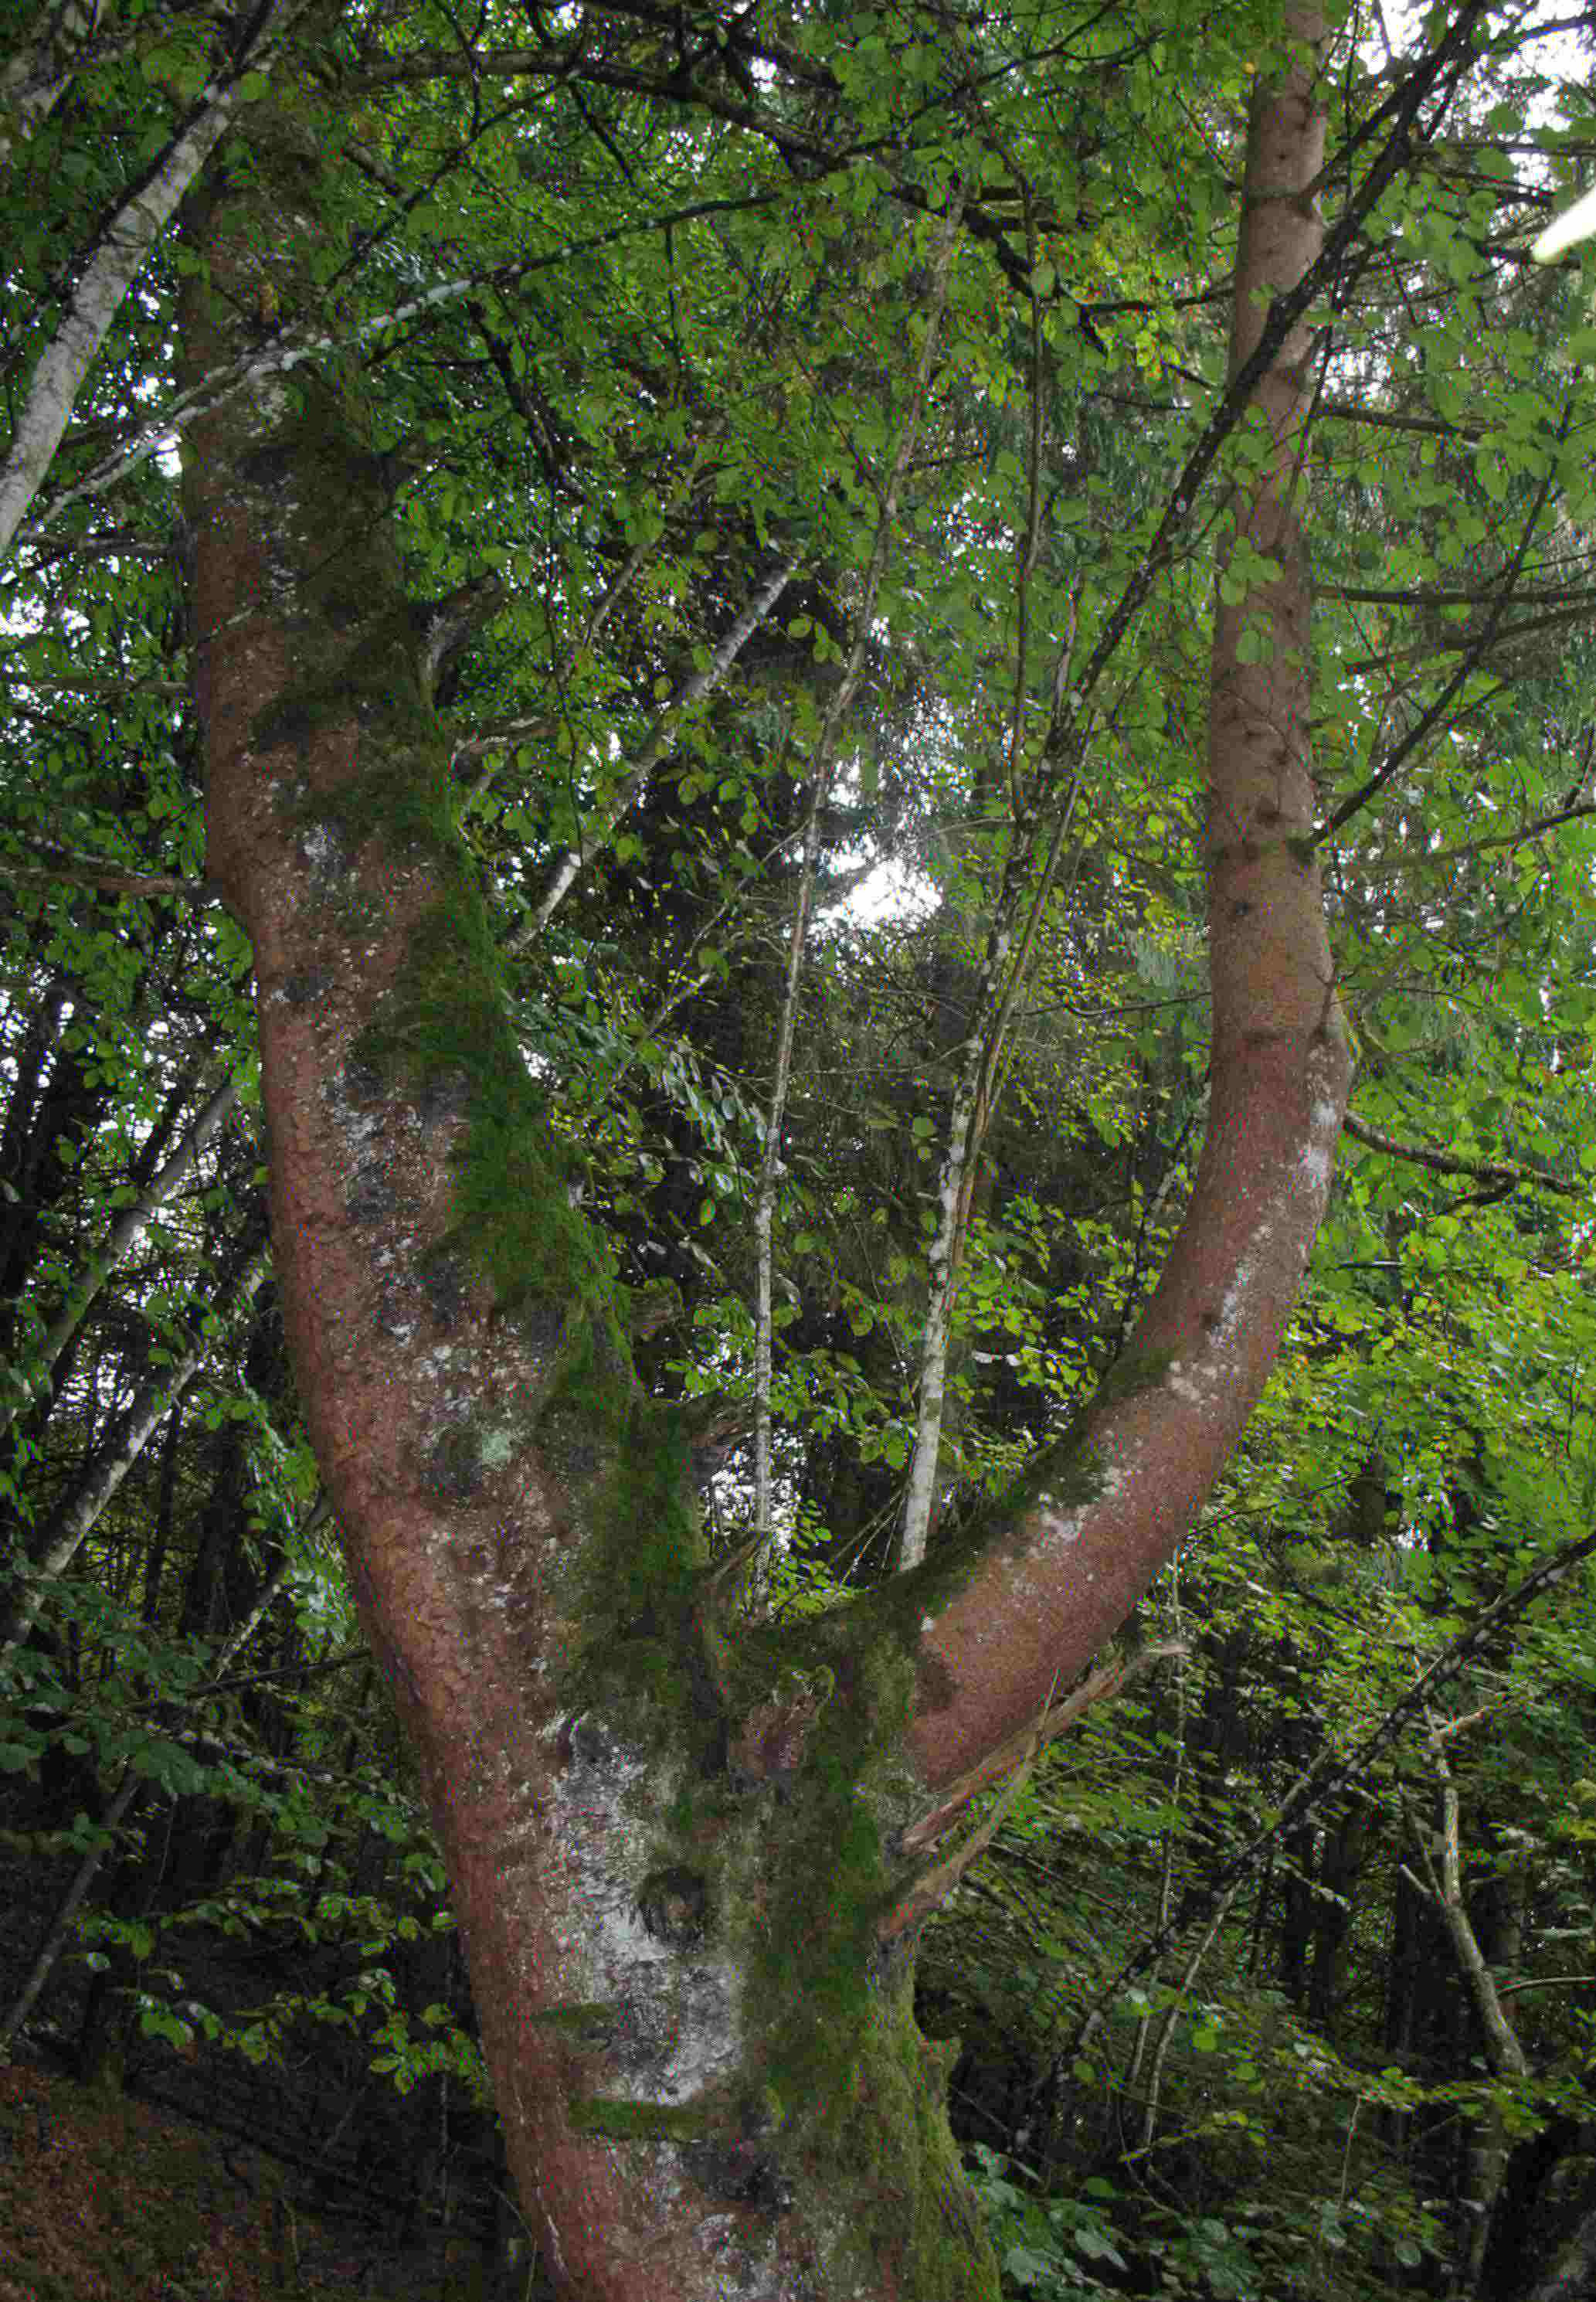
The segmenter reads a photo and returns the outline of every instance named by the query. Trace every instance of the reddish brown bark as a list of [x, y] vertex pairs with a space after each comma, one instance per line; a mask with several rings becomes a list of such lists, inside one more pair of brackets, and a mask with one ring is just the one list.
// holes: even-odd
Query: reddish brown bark
[[[448, 1441], [464, 1427], [522, 1432], [534, 1416], [555, 1353], [433, 1256], [452, 1222], [463, 1113], [443, 1096], [407, 1095], [368, 1074], [361, 1044], [403, 968], [413, 936], [449, 889], [436, 854], [379, 836], [345, 845], [326, 815], [398, 738], [374, 700], [391, 688], [426, 737], [414, 666], [397, 628], [387, 664], [370, 661], [397, 599], [397, 568], [380, 545], [381, 502], [347, 449], [321, 460], [314, 442], [352, 416], [334, 407], [306, 428], [293, 395], [272, 384], [196, 424], [184, 450], [208, 769], [209, 869], [254, 944], [276, 1267], [300, 1400], [340, 1528], [363, 1624], [388, 1673], [421, 1767], [448, 1871], [510, 2163], [549, 2262], [583, 2302], [796, 2302], [814, 2268], [814, 2229], [802, 2218], [737, 2196], [734, 2167], [717, 2194], [689, 2177], [674, 2144], [616, 2143], [573, 2129], [571, 2102], [595, 2096], [676, 2102], [715, 2079], [714, 2054], [736, 2046], [737, 2017], [725, 1962], [702, 1962], [693, 2024], [684, 2026], [657, 1947], [639, 1920], [638, 1837], [648, 1837], [633, 1752], [601, 1726], [573, 1722], [556, 1694], [554, 1665], [572, 1642], [560, 1571], [582, 1538], [579, 1500], [536, 1449], [520, 1447], [498, 1468], [459, 1463]], [[276, 234], [222, 185], [197, 230], [230, 310], [191, 290], [184, 315], [187, 363], [202, 373], [232, 352], [233, 311], [252, 309]], [[563, 2018], [560, 2010], [600, 2003], [624, 2009], [618, 2026]], [[339, 706], [338, 618], [349, 619], [347, 688], [359, 708]], [[322, 701], [283, 721], [282, 702], [309, 691]], [[443, 785], [447, 756], [435, 730], [430, 770]]]
[[[784, 1953], [776, 1896], [825, 1934], [826, 1878], [779, 1885], [776, 1842], [805, 1802], [762, 1794], [760, 1775], [803, 1766], [809, 1735], [885, 1700], [896, 1658], [836, 1640], [839, 1667], [744, 1691], [687, 1533], [673, 1592], [697, 1594], [674, 1625], [725, 1710], [724, 1785], [705, 1809], [703, 1863], [740, 1897], [739, 1927], [698, 1937], [689, 1882], [649, 1873], [684, 1790], [681, 1751], [652, 1745], [615, 1684], [608, 1708], [570, 1691], [592, 1588], [571, 1578], [605, 1562], [601, 1508], [623, 1441], [580, 1387], [562, 1424], [544, 1415], [586, 1333], [585, 1383], [625, 1399], [625, 1374], [580, 1277], [578, 1231], [525, 1297], [507, 1300], [457, 1242], [463, 1150], [495, 1121], [490, 1070], [396, 1069], [378, 1057], [420, 949], [475, 900], [446, 826], [426, 799], [447, 777], [355, 397], [335, 374], [230, 400], [194, 429], [185, 457], [209, 774], [210, 869], [255, 943], [276, 1258], [300, 1399], [344, 1537], [362, 1615], [413, 1738], [450, 1874], [512, 2168], [570, 2292], [599, 2302], [788, 2302], [832, 2292], [883, 2302], [973, 2302], [996, 2291], [995, 2269], [921, 2105], [925, 2082], [911, 2025], [877, 2051], [904, 1979], [872, 1959], [867, 1913], [819, 1974], [841, 2012], [806, 2013], [834, 2059], [811, 2081], [804, 2034], [791, 2085], [854, 2096], [849, 2148], [829, 2160], [788, 2138], [826, 2102], [776, 2105], [773, 2141], [747, 2117], [756, 1955]], [[1222, 611], [1216, 649], [1210, 825], [1216, 1037], [1211, 1127], [1190, 1217], [1132, 1346], [1141, 1384], [1095, 1411], [1088, 1433], [1093, 1497], [1069, 1500], [1060, 1462], [959, 1595], [929, 1621], [907, 1758], [925, 1785], [948, 1785], [1021, 1726], [1117, 1624], [1188, 1525], [1267, 1376], [1324, 1202], [1347, 1071], [1307, 832], [1307, 598], [1292, 502], [1305, 345], [1291, 343], [1258, 394], [1273, 444], [1262, 481], [1237, 500], [1239, 532], [1282, 564], [1263, 593], [1266, 661], [1240, 663], [1241, 610]], [[234, 352], [240, 314], [286, 309], [301, 292], [274, 219], [313, 231], [315, 159], [286, 137], [268, 199], [221, 178], [198, 231], [220, 301], [191, 287], [183, 316], [189, 367], [204, 371]], [[1318, 230], [1296, 192], [1316, 173], [1323, 132], [1304, 72], [1254, 108], [1235, 359], [1258, 325], [1252, 290], [1300, 276]], [[584, 2129], [595, 2105], [710, 2114], [706, 2138], [608, 2138]], [[852, 1799], [875, 1827], [910, 1819], [902, 1773], [869, 1777], [864, 1755]], [[645, 1548], [680, 1504], [664, 1473], [621, 1533]], [[668, 1645], [657, 1605], [617, 1632], [641, 1665]], [[881, 2211], [862, 2259], [842, 2224], [873, 2203]], [[491, 996], [476, 1027], [518, 1057]], [[570, 1224], [564, 1197], [538, 1169], [550, 1224]], [[848, 1958], [870, 1986], [848, 1995]]]
[[[1297, 511], [1308, 387], [1309, 331], [1301, 325], [1288, 337], [1254, 397], [1272, 445], [1257, 479], [1233, 493], [1234, 539], [1269, 557], [1280, 572], [1240, 604], [1217, 606], [1213, 655], [1207, 844], [1213, 1032], [1209, 1119], [1192, 1201], [1163, 1274], [1126, 1349], [1121, 1394], [1099, 1399], [977, 1574], [924, 1627], [923, 1701], [910, 1737], [915, 1760], [929, 1786], [948, 1785], [1035, 1714], [1116, 1628], [1188, 1530], [1252, 1411], [1274, 1364], [1325, 1205], [1350, 1076], [1311, 845], [1315, 796], [1310, 747], [1309, 589]], [[1258, 89], [1251, 110], [1231, 356], [1233, 376], [1259, 340], [1270, 290], [1294, 287], [1316, 256], [1322, 228], [1308, 188], [1322, 166], [1325, 123], [1307, 59], [1276, 85]], [[1311, 52], [1321, 36], [1316, 10], [1296, 8], [1291, 28]], [[1242, 630], [1261, 633], [1260, 661], [1243, 662]]]

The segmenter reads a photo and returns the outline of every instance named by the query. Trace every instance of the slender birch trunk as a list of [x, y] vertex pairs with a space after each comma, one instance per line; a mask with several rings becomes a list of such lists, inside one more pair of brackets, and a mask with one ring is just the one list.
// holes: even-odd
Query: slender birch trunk
[[[1433, 1714], [1426, 1713], [1431, 1762], [1436, 1783], [1438, 1827], [1432, 1836], [1409, 1815], [1410, 1836], [1423, 1875], [1406, 1874], [1439, 1911], [1474, 2004], [1491, 2070], [1499, 2079], [1525, 2080], [1531, 2075], [1529, 2062], [1503, 2004], [1491, 1966], [1469, 1916], [1463, 1888], [1459, 1799], [1447, 1750], [1449, 1735], [1471, 1718], [1444, 1728]], [[1507, 2167], [1508, 2147], [1500, 2110], [1489, 2105], [1472, 2120], [1466, 2148], [1467, 2180], [1463, 2205], [1467, 2218], [1456, 2254], [1451, 2287], [1455, 2302], [1469, 2302], [1479, 2293], [1494, 2211]]]
[[1162, 2079], [1182, 2009], [1188, 1998], [1200, 1967], [1241, 1889], [1241, 1882], [1239, 1878], [1221, 1896], [1199, 1940], [1188, 1957], [1170, 2000], [1158, 2022], [1156, 2042], [1149, 2069], [1140, 2140], [1144, 2150], [1151, 2147], [1156, 2132]]
[[[1176, 1678], [1176, 1711], [1174, 1733], [1175, 1757], [1174, 1776], [1169, 1794], [1170, 1811], [1177, 1817], [1182, 1810], [1187, 1758], [1187, 1668], [1182, 1659]], [[1162, 1931], [1167, 1925], [1173, 1911], [1176, 1834], [1173, 1823], [1164, 1832], [1158, 1903], [1154, 1930]], [[1134, 2090], [1155, 2023], [1150, 2012], [1140, 2016], [1121, 2086], [1122, 2095], [1128, 2096]], [[1142, 2145], [1150, 2147], [1155, 2123], [1163, 2042], [1161, 2038], [1143, 2115]], [[1161, 1960], [1154, 1967], [1150, 1979], [1155, 1987], [1161, 1978]]]
[[[213, 1093], [159, 1171], [117, 1218], [100, 1253], [91, 1262], [49, 1324], [39, 1348], [38, 1390], [47, 1389], [53, 1370], [113, 1271], [137, 1247], [155, 1211], [166, 1202], [192, 1172], [202, 1151], [237, 1102], [239, 1092], [238, 1082], [229, 1082]], [[35, 1391], [21, 1388], [13, 1399], [0, 1403], [0, 1433], [4, 1433], [30, 1403]]]
[[895, 531], [900, 491], [913, 455], [937, 353], [962, 208], [957, 199], [950, 205], [933, 267], [920, 357], [894, 462], [882, 500], [873, 548], [853, 621], [853, 638], [841, 680], [828, 703], [811, 765], [812, 794], [788, 958], [754, 1216], [756, 1279], [755, 1349], [756, 1535], [767, 1538], [772, 1529], [773, 1488], [771, 1390], [773, 1368], [773, 1224], [783, 1165], [781, 1148], [796, 1029], [798, 1003], [818, 869], [822, 819], [843, 726], [862, 674], [874, 609]]
[[[938, 1186], [937, 1219], [928, 1258], [927, 1305], [916, 1391], [915, 1432], [899, 1534], [898, 1566], [907, 1572], [923, 1560], [936, 1511], [954, 1305], [981, 1153], [995, 1105], [1006, 1029], [1034, 956], [1037, 929], [1051, 893], [1074, 803], [1074, 785], [1058, 813], [1049, 851], [1032, 891], [1031, 929], [1015, 950], [1015, 931], [1033, 870], [1032, 853], [1049, 782], [1058, 771], [1054, 745], [1074, 641], [1074, 619], [1057, 653], [1053, 679], [1054, 711], [1034, 773], [1026, 760], [1031, 671], [1032, 581], [1040, 552], [1041, 526], [1044, 371], [1040, 305], [1033, 297], [1026, 521], [1016, 553], [1015, 675], [1005, 777], [1013, 810], [1008, 851], [986, 940], [966, 1039], [961, 1048]], [[1036, 262], [1035, 231], [1027, 189], [1025, 212], [1031, 268]]]
[[[912, 1569], [924, 1558], [932, 1520], [946, 1403], [946, 1385], [957, 1269], [963, 1241], [963, 1211], [966, 1202], [966, 1173], [976, 1151], [972, 1139], [982, 1054], [985, 1040], [983, 1003], [978, 1000], [961, 1055], [939, 1180], [937, 1227], [929, 1254], [927, 1298], [917, 1391], [915, 1437], [910, 1463], [898, 1558], [899, 1569]], [[1000, 968], [1007, 955], [1008, 936], [999, 928], [989, 943], [989, 962]], [[990, 988], [990, 967], [982, 969], [982, 990]]]
[[84, 382], [130, 285], [209, 156], [230, 128], [242, 101], [239, 81], [268, 59], [272, 42], [290, 12], [279, 4], [267, 10], [256, 32], [224, 75], [208, 87], [202, 101], [146, 177], [113, 215], [84, 267], [55, 335], [35, 369], [7, 456], [0, 470], [0, 559], [6, 554], [49, 469]]
[[[15, 1600], [7, 1620], [0, 1621], [0, 1666], [26, 1638], [47, 1596], [49, 1584], [63, 1573], [140, 1457], [154, 1431], [195, 1379], [213, 1346], [213, 1335], [200, 1335], [184, 1354], [142, 1387], [83, 1473], [70, 1496], [54, 1512], [30, 1544], [32, 1565], [27, 1581]], [[227, 1321], [251, 1302], [270, 1271], [270, 1256], [263, 1247], [255, 1252], [216, 1306], [216, 1315]]]

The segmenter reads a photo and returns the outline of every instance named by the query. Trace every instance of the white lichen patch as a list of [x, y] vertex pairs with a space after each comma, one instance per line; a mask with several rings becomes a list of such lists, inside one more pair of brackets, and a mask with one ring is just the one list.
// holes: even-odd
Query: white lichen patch
[[1311, 1186], [1316, 1191], [1327, 1190], [1333, 1170], [1333, 1162], [1331, 1151], [1322, 1144], [1310, 1144], [1301, 1154], [1300, 1165]]
[[1055, 1546], [1066, 1547], [1078, 1541], [1082, 1516], [1078, 1508], [1065, 1503], [1060, 1497], [1044, 1491], [1037, 1497], [1037, 1510], [1044, 1520], [1046, 1536]]
[[340, 845], [330, 828], [322, 823], [313, 823], [305, 828], [299, 843], [302, 858], [314, 870], [323, 871], [342, 870], [343, 859]]
[[716, 1943], [716, 1912], [707, 1912], [703, 1940], [687, 1946], [657, 1937], [644, 1923], [639, 1895], [659, 1859], [665, 1835], [659, 1819], [675, 1787], [654, 1763], [594, 1718], [569, 1723], [570, 1759], [552, 1794], [554, 1821], [583, 1932], [572, 1957], [582, 1970], [566, 1985], [566, 1995], [620, 2008], [614, 2048], [617, 2092], [642, 2103], [680, 2105], [715, 2088], [736, 2071], [743, 2052], [736, 1970]]
[[795, 2283], [779, 2260], [773, 2231], [758, 2231], [731, 2214], [703, 2214], [702, 2192], [679, 2172], [684, 2155], [675, 2145], [664, 2145], [652, 2154], [656, 2160], [656, 2187], [663, 2203], [690, 2218], [702, 2264], [694, 2290], [707, 2302], [797, 2302], [800, 2293], [812, 2290]]

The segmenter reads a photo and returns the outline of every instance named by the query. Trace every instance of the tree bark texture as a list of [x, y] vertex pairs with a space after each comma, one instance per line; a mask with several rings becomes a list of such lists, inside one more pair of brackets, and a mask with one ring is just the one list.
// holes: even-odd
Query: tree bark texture
[[[1039, 1464], [960, 1592], [927, 1610], [922, 1651], [923, 1698], [909, 1736], [915, 1765], [929, 1784], [948, 1783], [1036, 1713], [1122, 1621], [1185, 1533], [1254, 1408], [1274, 1363], [1325, 1206], [1350, 1077], [1349, 1045], [1337, 1005], [1312, 836], [1315, 797], [1310, 746], [1309, 581], [1297, 509], [1309, 394], [1310, 332], [1304, 324], [1289, 335], [1255, 394], [1233, 491], [1213, 646], [1207, 831], [1213, 1027], [1209, 1118], [1191, 1203], [1162, 1275], [1116, 1370], [1079, 1425]], [[1253, 97], [1229, 367], [1233, 377], [1260, 339], [1271, 292], [1295, 287], [1316, 256], [1323, 230], [1308, 191], [1323, 164], [1325, 119], [1314, 88], [1318, 12], [1297, 7], [1287, 16], [1301, 60]]]
[[[872, 1923], [890, 1884], [889, 1833], [919, 1795], [893, 1747], [913, 1681], [899, 1643], [873, 1629], [790, 1645], [728, 1637], [696, 1519], [684, 1438], [637, 1392], [604, 1253], [581, 1215], [504, 1011], [493, 941], [449, 816], [447, 750], [417, 670], [418, 638], [383, 516], [382, 477], [352, 377], [333, 368], [229, 401], [196, 426], [185, 461], [208, 766], [210, 867], [254, 940], [277, 1273], [303, 1407], [347, 1543], [356, 1597], [412, 1736], [447, 1859], [512, 2169], [564, 2289], [597, 2302], [790, 2302], [823, 2293], [979, 2302], [998, 2281], [942, 2114], [942, 2060], [914, 2028], [907, 1954], [877, 1949]], [[274, 256], [277, 214], [315, 217], [321, 197], [314, 149], [280, 122], [212, 184], [190, 226], [215, 287], [188, 291], [183, 332], [192, 374], [237, 355], [238, 314], [297, 310], [305, 290]]]
[[[1278, 568], [1220, 619], [1210, 810], [1216, 1031], [1211, 1138], [1185, 1231], [1133, 1344], [1133, 1370], [998, 1526], [837, 1614], [780, 1629], [733, 1620], [732, 1590], [706, 1561], [681, 1432], [632, 1377], [623, 1302], [506, 1020], [495, 937], [451, 814], [448, 766], [355, 374], [335, 361], [238, 393], [195, 424], [184, 453], [208, 784], [209, 870], [254, 942], [276, 1266], [302, 1406], [344, 1539], [361, 1615], [411, 1735], [448, 1869], [511, 2167], [564, 2292], [598, 2302], [982, 2302], [999, 2284], [941, 2107], [946, 2059], [914, 2026], [911, 1950], [893, 1937], [940, 1795], [1075, 1676], [1178, 1541], [1266, 1379], [1324, 1206], [1347, 1077], [1310, 852], [1306, 590], [1292, 508], [1304, 347], [1290, 347], [1260, 395], [1264, 461], [1235, 493], [1236, 535]], [[281, 254], [287, 214], [306, 256], [324, 208], [314, 138], [263, 111], [209, 181], [189, 228], [207, 268], [187, 285], [182, 323], [188, 381], [239, 356], [252, 313], [318, 324], [309, 268]], [[1322, 133], [1306, 64], [1254, 109], [1235, 357], [1244, 356], [1262, 290], [1300, 275], [1318, 229], [1296, 195], [1316, 172]], [[1242, 664], [1246, 618], [1262, 621], [1266, 660]]]

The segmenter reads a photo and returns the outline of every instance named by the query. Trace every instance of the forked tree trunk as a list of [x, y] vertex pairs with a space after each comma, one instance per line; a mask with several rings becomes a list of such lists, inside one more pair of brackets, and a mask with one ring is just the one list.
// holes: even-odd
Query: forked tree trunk
[[[355, 381], [333, 365], [227, 403], [195, 427], [184, 451], [209, 779], [210, 868], [255, 943], [277, 1267], [300, 1398], [347, 1546], [362, 1616], [413, 1736], [450, 1875], [511, 2166], [565, 2291], [602, 2302], [978, 2302], [999, 2289], [941, 2111], [943, 2059], [912, 2022], [908, 1885], [962, 1779], [1077, 1673], [1178, 1541], [1264, 1382], [1324, 1206], [1347, 1078], [1309, 847], [1306, 594], [1291, 500], [1304, 384], [1291, 344], [1259, 394], [1274, 447], [1237, 522], [1281, 573], [1219, 621], [1213, 729], [1215, 1057], [1210, 1147], [1174, 1262], [1141, 1326], [1130, 1379], [990, 1534], [806, 1629], [737, 1628], [706, 1559], [673, 1416], [639, 1396], [602, 1246], [582, 1221], [503, 1010], [496, 945], [450, 817], [447, 754], [419, 668], [426, 640], [405, 601]], [[228, 359], [251, 312], [302, 317], [310, 272], [269, 252], [323, 213], [315, 149], [282, 123], [254, 122], [247, 164], [215, 178], [192, 226], [213, 284], [188, 283], [182, 325], [191, 374]], [[1321, 130], [1304, 68], [1255, 106], [1241, 267], [1238, 352], [1259, 323], [1254, 291], [1298, 279], [1316, 239], [1297, 193], [1318, 170]], [[1245, 615], [1262, 618], [1265, 661], [1242, 667], [1235, 643]]]

